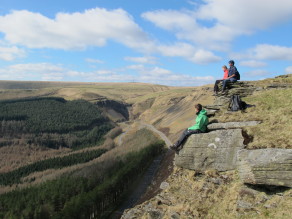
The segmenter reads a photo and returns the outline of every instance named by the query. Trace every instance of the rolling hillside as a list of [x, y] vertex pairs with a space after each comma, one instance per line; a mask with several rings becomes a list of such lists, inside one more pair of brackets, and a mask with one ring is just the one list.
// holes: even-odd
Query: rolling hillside
[[[157, 155], [161, 154], [162, 143], [159, 143], [159, 137], [150, 127], [162, 132], [174, 143], [182, 131], [193, 124], [195, 120], [194, 104], [199, 103], [206, 105], [212, 105], [215, 99], [212, 90], [212, 85], [197, 87], [170, 87], [157, 85], [133, 83], [65, 83], [28, 82], [23, 85], [19, 82], [0, 82], [2, 107], [7, 107], [0, 114], [5, 128], [14, 119], [22, 133], [13, 139], [1, 137], [0, 142], [10, 141], [14, 143], [0, 147], [1, 165], [1, 173], [10, 173], [18, 168], [26, 168], [31, 167], [38, 162], [49, 162], [53, 159], [67, 160], [70, 156], [77, 157], [82, 154], [93, 154], [87, 160], [74, 162], [69, 165], [55, 168], [51, 164], [44, 168], [33, 171], [16, 179], [18, 184], [0, 186], [1, 193], [9, 192], [2, 198], [2, 203], [19, 196], [29, 197], [33, 190], [20, 190], [12, 196], [10, 192], [16, 188], [26, 188], [32, 185], [36, 187], [42, 196], [47, 194], [41, 192], [47, 186], [53, 191], [59, 183], [69, 183], [76, 178], [76, 186], [85, 185], [84, 190], [74, 194], [68, 190], [70, 198], [63, 202], [61, 197], [48, 201], [47, 205], [40, 206], [33, 214], [50, 214], [68, 216], [79, 213], [74, 208], [84, 202], [84, 207], [88, 208], [92, 204], [90, 200], [100, 197], [101, 193], [96, 193], [98, 179], [102, 179], [106, 171], [120, 171], [115, 165], [128, 159], [133, 159], [139, 167], [138, 172], [142, 173]], [[292, 75], [288, 75], [277, 78], [260, 81], [247, 82], [256, 89], [253, 95], [243, 98], [248, 104], [257, 106], [249, 108], [244, 112], [228, 113], [222, 111], [210, 119], [218, 122], [256, 120], [262, 121], [261, 128], [248, 127], [244, 130], [251, 139], [246, 147], [253, 148], [292, 148], [289, 136], [292, 127], [291, 108], [291, 93]], [[97, 140], [91, 141], [82, 148], [69, 146], [65, 144], [61, 147], [49, 147], [36, 140], [33, 144], [24, 144], [22, 140], [15, 139], [26, 139], [38, 130], [42, 130], [48, 138], [52, 137], [57, 138], [56, 133], [71, 140], [82, 138], [79, 132], [83, 132], [85, 127], [92, 129], [91, 121], [97, 121], [101, 118], [110, 121], [111, 127], [117, 126], [106, 134], [102, 134], [104, 142]], [[46, 101], [54, 101], [44, 103], [48, 108], [39, 108], [40, 112], [45, 112], [57, 104], [62, 105], [62, 112], [68, 112], [67, 116], [62, 115], [48, 114], [52, 118], [56, 119], [55, 126], [37, 126], [37, 121], [44, 115], [17, 113], [9, 108], [7, 104], [19, 104], [19, 98]], [[198, 188], [198, 196], [202, 197], [200, 186], [212, 178], [222, 176], [212, 172], [201, 178], [193, 178], [192, 172], [175, 168], [168, 180], [172, 188], [177, 189], [174, 185], [181, 182], [183, 191], [190, 194], [185, 178], [194, 188]], [[222, 202], [228, 204], [228, 196], [220, 197], [220, 191], [231, 192], [227, 186], [232, 185], [237, 193], [241, 191], [236, 173], [232, 172], [228, 176], [229, 182], [212, 195], [208, 197], [202, 205], [200, 215], [206, 216], [209, 204]], [[100, 206], [94, 206], [95, 215], [105, 211], [113, 211], [120, 200], [124, 190], [116, 198], [103, 197], [110, 204], [104, 209]], [[33, 210], [21, 211], [16, 207], [9, 213], [9, 205], [5, 205], [6, 212], [3, 218], [8, 218], [12, 215], [29, 215]], [[191, 206], [182, 204], [175, 211], [181, 214], [191, 211], [196, 216], [196, 210]], [[167, 155], [161, 165], [171, 171], [173, 155]], [[151, 198], [160, 191], [156, 183], [144, 197]], [[168, 177], [161, 168], [157, 173], [156, 180], [160, 182]], [[134, 159], [138, 154], [149, 160], [145, 167], [140, 167], [142, 160]], [[183, 196], [179, 198], [179, 191], [168, 191], [180, 201], [183, 197], [188, 201], [191, 197]], [[285, 202], [275, 215], [279, 215], [290, 199], [285, 193]], [[31, 128], [25, 129], [25, 122], [30, 120], [34, 122]], [[109, 181], [119, 184], [120, 177], [117, 181], [112, 181], [112, 175], [107, 175]], [[25, 112], [25, 106], [16, 105], [16, 109], [21, 109]], [[218, 209], [215, 205], [210, 215], [214, 215]], [[129, 176], [138, 173], [130, 168]], [[70, 118], [76, 118], [76, 123], [70, 124]], [[68, 133], [78, 138], [67, 137]], [[193, 202], [194, 206], [200, 206], [198, 202]], [[104, 122], [96, 124], [98, 128]], [[11, 135], [7, 128], [6, 135]], [[65, 203], [70, 207], [64, 209]], [[32, 103], [29, 107], [35, 108]], [[65, 178], [69, 176], [69, 181]]]

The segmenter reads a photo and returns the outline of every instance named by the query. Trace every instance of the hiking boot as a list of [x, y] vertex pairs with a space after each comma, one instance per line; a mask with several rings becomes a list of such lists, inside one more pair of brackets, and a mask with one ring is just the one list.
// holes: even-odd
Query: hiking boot
[[170, 146], [169, 145], [169, 149], [176, 151], [177, 150], [177, 146], [175, 144]]
[[181, 146], [177, 147], [175, 144], [169, 147], [170, 149], [175, 151], [176, 154], [179, 154], [179, 151], [183, 148]]

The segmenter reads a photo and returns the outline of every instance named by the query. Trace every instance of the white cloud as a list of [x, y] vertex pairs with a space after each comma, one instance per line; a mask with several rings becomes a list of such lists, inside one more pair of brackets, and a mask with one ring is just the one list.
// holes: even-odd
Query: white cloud
[[94, 72], [94, 74], [103, 75], [109, 75], [115, 73], [113, 71], [109, 70], [98, 70]]
[[[205, 4], [201, 4], [193, 10], [160, 10], [147, 12], [142, 14], [142, 17], [150, 21], [159, 27], [168, 31], [175, 33], [176, 37], [181, 40], [188, 40], [206, 49], [218, 50], [223, 51], [227, 51], [231, 41], [236, 37], [240, 35], [246, 35], [251, 34], [255, 31], [264, 29], [281, 22], [286, 21], [292, 18], [292, 1], [288, 0], [271, 1], [261, 0], [253, 1], [255, 0], [203, 0]], [[205, 25], [207, 21], [209, 25]]]
[[145, 69], [144, 65], [140, 64], [136, 65], [130, 65], [125, 68], [129, 69], [136, 70], [141, 70]]
[[66, 71], [64, 68], [58, 65], [55, 65], [47, 63], [30, 63], [26, 64], [21, 64], [11, 65], [0, 69], [0, 79], [13, 80], [62, 80]]
[[140, 72], [144, 75], [148, 75], [158, 77], [163, 77], [168, 76], [173, 73], [169, 70], [163, 68], [157, 67], [156, 67], [149, 69], [145, 69], [142, 71]]
[[287, 47], [275, 45], [261, 44], [260, 44], [250, 51], [252, 57], [255, 57], [256, 59], [265, 60], [292, 60], [292, 47]]
[[213, 62], [217, 62], [221, 60], [221, 58], [213, 54], [212, 52], [200, 49], [201, 50], [198, 50], [190, 60], [191, 60], [196, 63], [205, 64], [211, 63]]
[[234, 28], [236, 30], [242, 30], [239, 32], [247, 33], [253, 31], [253, 30], [264, 29], [269, 27], [280, 22], [282, 22], [292, 18], [292, 2], [289, 0], [267, 1], [265, 0], [231, 0], [203, 0], [207, 3], [201, 6], [198, 12], [198, 19], [205, 19], [209, 20], [216, 19], [217, 23], [223, 24], [223, 25]]
[[[158, 67], [153, 67], [149, 68], [142, 65], [138, 65], [134, 69], [133, 66], [128, 66], [129, 69], [132, 69], [137, 70], [138, 76], [136, 76], [130, 75], [131, 80], [128, 81], [143, 82], [157, 84], [169, 85], [178, 86], [197, 86], [209, 83], [213, 83], [214, 79], [214, 77], [210, 76], [194, 76], [177, 73], [175, 73], [167, 69], [162, 68]], [[126, 74], [124, 79], [127, 78]]]
[[179, 56], [187, 59], [188, 60], [198, 64], [206, 64], [220, 61], [222, 57], [216, 56], [213, 52], [202, 49], [198, 49], [191, 45], [186, 43], [175, 43], [177, 44], [169, 45], [161, 45], [157, 47], [157, 51], [163, 55], [172, 57]]
[[164, 56], [168, 56], [173, 57], [177, 56], [186, 57], [191, 57], [195, 53], [195, 49], [192, 45], [185, 43], [174, 43], [176, 44], [168, 45], [161, 45], [156, 48], [158, 53], [162, 54]]
[[103, 60], [88, 58], [84, 60], [89, 63], [103, 64], [105, 62]]
[[[103, 69], [95, 71], [84, 72], [67, 69], [62, 66], [48, 63], [30, 63], [28, 64], [20, 64], [7, 66], [1, 69], [0, 70], [0, 79], [9, 80], [37, 80], [60, 81], [75, 81], [98, 82], [139, 82], [160, 84], [182, 86], [197, 86], [208, 83], [212, 83], [215, 79], [211, 76], [194, 76], [177, 73], [175, 73], [167, 69], [155, 66], [153, 67], [146, 67], [142, 65], [138, 65], [135, 69], [128, 66], [122, 69]], [[138, 72], [128, 72], [128, 70], [135, 70]]]
[[263, 44], [259, 44], [252, 48], [249, 49], [244, 52], [232, 54], [232, 56], [238, 59], [245, 59], [264, 60], [284, 60], [291, 61], [292, 59], [292, 47], [288, 47], [276, 45]]
[[12, 47], [0, 47], [0, 59], [1, 59], [5, 61], [11, 61], [17, 58], [20, 58], [25, 56], [25, 52], [24, 50], [19, 48], [15, 46], [10, 46]]
[[113, 40], [121, 43], [131, 48], [145, 50], [152, 49], [153, 44], [145, 32], [134, 22], [132, 17], [127, 12], [122, 9], [110, 10], [99, 8], [95, 8], [83, 12], [69, 13], [58, 13], [54, 19], [51, 19], [39, 13], [36, 13], [24, 10], [18, 11], [13, 11], [9, 14], [0, 17], [0, 32], [3, 32], [5, 36], [5, 40], [9, 42], [9, 43], [21, 45], [31, 48], [51, 48], [68, 50], [73, 49], [84, 49], [90, 46], [104, 46], [108, 40]]
[[250, 60], [246, 61], [241, 61], [240, 64], [242, 66], [250, 67], [255, 68], [260, 67], [264, 67], [268, 64], [267, 63], [259, 61], [253, 60]]
[[286, 73], [288, 74], [292, 74], [292, 66], [288, 66], [285, 70]]
[[197, 86], [209, 83], [213, 83], [214, 79], [214, 77], [210, 76], [206, 76], [202, 77], [187, 75], [181, 74], [177, 74], [173, 73], [165, 77], [149, 75], [141, 75], [140, 77], [136, 78], [136, 81], [140, 81], [149, 83], [158, 84], [168, 85], [179, 86]]
[[125, 57], [124, 60], [134, 62], [145, 64], [156, 64], [157, 62], [157, 58], [152, 56], [146, 56], [148, 57], [144, 56], [146, 57]]

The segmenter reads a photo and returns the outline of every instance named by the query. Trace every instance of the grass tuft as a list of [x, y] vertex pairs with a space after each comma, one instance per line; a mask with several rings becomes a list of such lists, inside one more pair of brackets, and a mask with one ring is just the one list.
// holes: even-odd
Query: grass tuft
[[261, 148], [292, 148], [292, 140], [291, 136], [292, 124], [292, 89], [276, 89], [271, 90], [267, 90], [256, 93], [254, 95], [247, 97], [243, 99], [247, 103], [256, 106], [247, 109], [243, 112], [236, 112], [228, 113], [220, 112], [215, 118], [221, 122], [238, 121], [247, 121], [258, 120], [263, 122], [257, 126], [245, 128], [248, 134], [253, 138], [253, 142], [248, 144], [248, 148], [252, 149]]

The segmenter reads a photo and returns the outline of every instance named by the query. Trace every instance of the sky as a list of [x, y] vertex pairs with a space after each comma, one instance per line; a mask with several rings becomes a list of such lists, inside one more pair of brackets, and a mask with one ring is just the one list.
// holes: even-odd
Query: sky
[[52, 0], [48, 1], [30, 0], [0, 0], [0, 80], [53, 81], [104, 82], [141, 82], [175, 86], [197, 86], [211, 83], [223, 77], [222, 66], [227, 65], [230, 59], [234, 60], [243, 80], [256, 80], [273, 77], [292, 72], [292, 0], [269, 1], [265, 0], [117, 0]]

